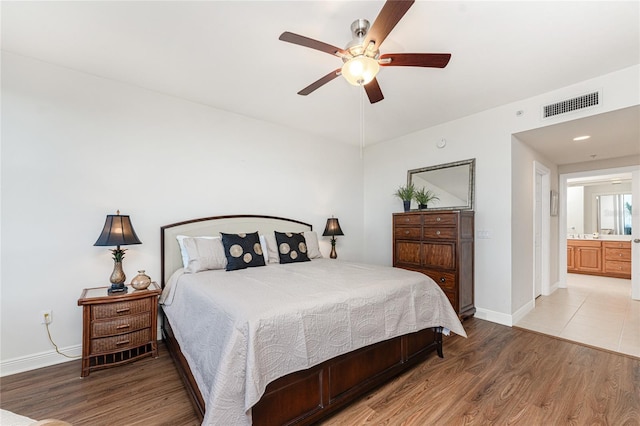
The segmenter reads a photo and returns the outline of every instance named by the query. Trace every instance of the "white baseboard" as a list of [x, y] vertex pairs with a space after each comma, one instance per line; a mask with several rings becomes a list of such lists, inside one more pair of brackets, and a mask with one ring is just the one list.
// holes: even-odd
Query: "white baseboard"
[[511, 327], [513, 323], [512, 320], [512, 315], [510, 315], [481, 308], [476, 308], [475, 317], [485, 320], [493, 322]]
[[[6, 376], [58, 364], [68, 362], [74, 360], [58, 354], [54, 349], [50, 351], [42, 352], [22, 357], [10, 359], [0, 362], [0, 377]], [[69, 356], [80, 359], [82, 352], [82, 345], [76, 345], [60, 349], [61, 352]], [[77, 372], [80, 376], [80, 365]]]
[[525, 315], [532, 311], [535, 307], [535, 301], [531, 300], [513, 314], [512, 313], [512, 318], [513, 324], [515, 324], [519, 322]]

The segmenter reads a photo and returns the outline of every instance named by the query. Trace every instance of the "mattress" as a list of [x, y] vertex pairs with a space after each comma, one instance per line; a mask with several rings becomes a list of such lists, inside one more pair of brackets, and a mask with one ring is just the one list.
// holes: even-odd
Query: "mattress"
[[161, 296], [161, 303], [205, 401], [206, 411], [203, 424], [251, 425], [251, 408], [261, 397], [268, 383], [292, 372], [307, 369], [326, 360], [371, 344], [431, 327], [443, 327], [465, 337], [465, 332], [446, 296], [435, 282], [423, 274], [396, 268], [323, 259], [315, 259], [309, 262], [279, 264], [234, 271], [218, 270], [187, 274], [180, 270], [171, 277]]

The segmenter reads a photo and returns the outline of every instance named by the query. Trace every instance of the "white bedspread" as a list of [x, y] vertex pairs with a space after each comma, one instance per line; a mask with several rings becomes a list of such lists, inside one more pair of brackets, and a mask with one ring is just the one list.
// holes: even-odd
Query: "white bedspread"
[[261, 397], [268, 383], [291, 372], [302, 370], [344, 353], [384, 340], [430, 327], [440, 326], [466, 337], [465, 332], [446, 296], [436, 284], [424, 274], [388, 267], [349, 263], [327, 259], [317, 259], [310, 262], [252, 268], [238, 271], [207, 271], [194, 274], [176, 273], [160, 299], [177, 339], [189, 364], [206, 404], [204, 425], [251, 425], [251, 408]]

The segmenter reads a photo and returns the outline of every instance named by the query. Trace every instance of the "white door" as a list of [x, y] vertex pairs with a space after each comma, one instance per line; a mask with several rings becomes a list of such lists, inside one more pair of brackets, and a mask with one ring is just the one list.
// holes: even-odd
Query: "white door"
[[640, 300], [640, 169], [637, 169], [632, 172], [632, 251], [632, 298], [636, 300]]
[[536, 172], [535, 179], [535, 199], [534, 222], [534, 296], [535, 299], [542, 294], [542, 237], [541, 233], [542, 225], [542, 175]]
[[534, 161], [534, 187], [533, 191], [534, 195], [533, 230], [534, 233], [533, 238], [534, 243], [533, 252], [534, 271], [533, 294], [534, 299], [543, 294], [547, 295], [551, 294], [550, 273], [550, 170], [541, 163]]

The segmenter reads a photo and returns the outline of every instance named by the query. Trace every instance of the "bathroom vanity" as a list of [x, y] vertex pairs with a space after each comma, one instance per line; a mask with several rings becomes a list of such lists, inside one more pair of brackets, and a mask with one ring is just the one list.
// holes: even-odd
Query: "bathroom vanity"
[[577, 273], [631, 279], [631, 241], [627, 240], [572, 239], [567, 239], [567, 271], [570, 273]]

